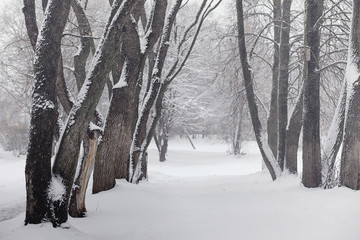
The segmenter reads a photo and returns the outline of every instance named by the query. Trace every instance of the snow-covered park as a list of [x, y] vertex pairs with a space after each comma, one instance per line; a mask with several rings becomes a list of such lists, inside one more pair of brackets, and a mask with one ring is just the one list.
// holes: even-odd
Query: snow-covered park
[[224, 240], [293, 240], [302, 239], [330, 240], [334, 239], [360, 240], [360, 230], [358, 221], [360, 214], [360, 192], [341, 187], [329, 190], [304, 188], [301, 184], [300, 177], [284, 176], [273, 182], [268, 173], [261, 171], [261, 157], [255, 142], [246, 142], [243, 147], [244, 156], [236, 157], [227, 154], [228, 145], [212, 140], [195, 141], [196, 150], [192, 149], [190, 144], [181, 138], [170, 142], [167, 162], [159, 163], [157, 151], [153, 145], [149, 153], [149, 180], [135, 185], [122, 180], [117, 182], [116, 187], [109, 191], [93, 195], [89, 188], [86, 202], [88, 212], [86, 217], [77, 219], [71, 218], [63, 228], [53, 228], [50, 223], [24, 226], [25, 210], [25, 184], [24, 175], [25, 157], [14, 157], [12, 153], [0, 151], [0, 240], [17, 239], [38, 240], [42, 239], [61, 240], [66, 239], [83, 240], [87, 239], [110, 240]]

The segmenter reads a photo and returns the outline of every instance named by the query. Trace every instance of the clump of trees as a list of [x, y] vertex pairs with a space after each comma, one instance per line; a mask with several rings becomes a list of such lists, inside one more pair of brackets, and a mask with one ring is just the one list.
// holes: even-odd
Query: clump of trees
[[[100, 192], [114, 187], [116, 178], [126, 178], [129, 182], [136, 183], [146, 177], [147, 149], [153, 135], [162, 110], [164, 95], [169, 85], [181, 72], [192, 51], [204, 21], [221, 1], [203, 1], [197, 8], [190, 23], [182, 28], [176, 22], [178, 12], [189, 7], [180, 0], [169, 3], [165, 0], [152, 1], [150, 12], [146, 8], [145, 1], [121, 0], [110, 1], [111, 9], [100, 40], [94, 36], [86, 9], [88, 3], [75, 0], [60, 1], [56, 0], [42, 1], [43, 14], [43, 23], [39, 29], [37, 24], [38, 18], [34, 0], [24, 0], [24, 13], [27, 32], [34, 52], [34, 87], [32, 95], [31, 127], [30, 138], [25, 170], [27, 195], [26, 224], [51, 221], [55, 227], [67, 221], [68, 213], [75, 217], [85, 216], [85, 194], [89, 178], [94, 168], [93, 193]], [[105, 120], [97, 107], [104, 93], [105, 85], [110, 100]], [[69, 37], [71, 43], [78, 42], [77, 52], [73, 53], [66, 48], [64, 37]], [[68, 18], [74, 21], [75, 29], [67, 26]], [[174, 50], [169, 58], [170, 45]], [[65, 73], [65, 69], [70, 69], [72, 74]], [[70, 86], [77, 86], [77, 90], [73, 91]], [[73, 54], [70, 60], [67, 54]]]
[[[274, 180], [287, 170], [291, 173], [296, 173], [296, 160], [299, 136], [302, 127], [303, 138], [302, 140], [303, 164], [302, 183], [307, 187], [332, 187], [339, 184], [355, 189], [360, 189], [358, 170], [359, 159], [351, 152], [357, 145], [355, 126], [357, 121], [352, 118], [359, 113], [352, 106], [356, 98], [356, 83], [358, 79], [358, 53], [357, 46], [359, 42], [357, 36], [359, 29], [357, 16], [358, 12], [358, 1], [349, 2], [345, 1], [336, 3], [332, 1], [328, 6], [323, 0], [305, 1], [304, 24], [304, 37], [302, 51], [302, 71], [303, 81], [298, 99], [291, 115], [287, 113], [288, 104], [290, 62], [291, 51], [290, 32], [293, 21], [290, 14], [292, 1], [274, 1], [273, 9], [274, 37], [273, 86], [268, 127], [268, 142], [262, 122], [259, 117], [259, 110], [254, 89], [254, 80], [256, 75], [251, 69], [250, 57], [253, 51], [247, 52], [245, 28], [244, 5], [242, 1], [238, 0], [237, 5], [238, 29], [238, 40], [242, 70], [250, 112], [256, 138], [264, 160]], [[343, 70], [344, 61], [347, 65], [344, 76], [343, 85], [333, 119], [328, 135], [321, 148], [320, 130], [321, 100], [321, 91], [329, 97], [330, 84], [322, 79], [338, 79], [339, 76], [334, 77], [332, 68]], [[342, 146], [341, 163], [337, 162], [336, 157], [341, 145]], [[349, 14], [348, 9], [352, 9], [351, 27], [349, 27]], [[350, 32], [349, 44], [344, 43], [344, 37], [348, 36]], [[322, 30], [327, 34], [327, 39], [321, 39]], [[345, 62], [343, 53], [348, 51], [347, 61]], [[332, 18], [336, 15], [344, 18]], [[340, 75], [345, 71], [340, 71]]]
[[[303, 12], [298, 2], [289, 0], [236, 2], [236, 25], [206, 24], [205, 20], [221, 1], [206, 0], [194, 5], [180, 0], [155, 0], [149, 3], [144, 0], [116, 0], [102, 1], [107, 17], [91, 11], [93, 2], [76, 0], [43, 0], [38, 7], [35, 0], [23, 0], [25, 27], [22, 32], [8, 35], [21, 39], [21, 44], [1, 49], [9, 56], [15, 54], [18, 58], [2, 58], [1, 68], [11, 83], [1, 84], [3, 90], [9, 93], [30, 116], [30, 135], [25, 168], [27, 200], [25, 224], [34, 224], [49, 220], [56, 227], [67, 221], [69, 215], [82, 218], [86, 212], [85, 195], [90, 176], [93, 172], [93, 194], [115, 187], [115, 179], [123, 178], [132, 183], [137, 183], [147, 177], [147, 149], [153, 137], [156, 141], [161, 161], [165, 161], [170, 130], [199, 132], [206, 134], [214, 130], [209, 127], [212, 121], [228, 129], [223, 135], [231, 141], [231, 153], [240, 155], [245, 126], [251, 118], [256, 140], [266, 165], [273, 180], [288, 172], [296, 175], [300, 134], [302, 129], [303, 167], [302, 183], [307, 187], [332, 187], [338, 184], [355, 189], [360, 189], [357, 120], [358, 116], [359, 40], [359, 0], [343, 1], [306, 0]], [[30, 104], [28, 95], [30, 82], [34, 82]], [[210, 44], [194, 47], [199, 38]], [[218, 116], [219, 104], [227, 114]], [[320, 135], [328, 129], [328, 134], [322, 143]], [[24, 121], [12, 126], [28, 128]], [[217, 96], [215, 107], [209, 108], [214, 102], [214, 96]], [[336, 157], [342, 145], [341, 158]], [[262, 90], [271, 84], [271, 91]], [[19, 64], [20, 59], [26, 59], [25, 64]], [[342, 82], [342, 91], [338, 86]], [[200, 59], [205, 54], [206, 60]]]

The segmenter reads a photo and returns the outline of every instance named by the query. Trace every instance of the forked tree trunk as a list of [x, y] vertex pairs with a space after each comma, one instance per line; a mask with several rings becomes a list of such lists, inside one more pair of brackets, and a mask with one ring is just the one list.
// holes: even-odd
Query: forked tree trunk
[[[52, 220], [52, 216], [48, 192], [51, 179], [51, 164], [53, 137], [56, 129], [57, 121], [56, 97], [55, 86], [56, 71], [58, 64], [58, 57], [61, 53], [60, 47], [62, 35], [67, 19], [70, 7], [70, 0], [54, 0], [49, 3], [48, 10], [36, 45], [34, 69], [35, 76], [34, 83], [35, 85], [32, 97], [33, 101], [31, 117], [31, 126], [29, 146], [25, 169], [26, 189], [27, 193], [26, 212], [25, 224], [34, 224], [48, 220]], [[26, 11], [32, 12], [28, 8]], [[29, 34], [31, 39], [33, 34]]]
[[349, 47], [347, 71], [346, 75], [347, 79], [347, 85], [349, 90], [347, 100], [347, 109], [345, 121], [345, 127], [342, 153], [341, 160], [340, 184], [355, 190], [360, 190], [360, 120], [359, 122], [360, 116], [360, 73], [360, 0], [353, 0], [353, 12]]
[[122, 37], [123, 45], [121, 53], [125, 58], [124, 68], [122, 74], [122, 79], [117, 79], [114, 83], [112, 98], [110, 103], [109, 112], [107, 117], [105, 130], [96, 155], [96, 160], [94, 172], [93, 193], [108, 190], [115, 186], [115, 178], [123, 178], [127, 179], [128, 175], [128, 163], [130, 146], [137, 113], [137, 105], [138, 99], [136, 96], [136, 86], [140, 72], [140, 46], [139, 37], [137, 33], [136, 26], [132, 21], [128, 21], [125, 26], [125, 33], [127, 34]]
[[277, 163], [267, 142], [266, 137], [259, 118], [257, 105], [253, 87], [253, 83], [250, 66], [247, 59], [247, 55], [245, 42], [244, 23], [243, 11], [242, 0], [237, 0], [236, 3], [237, 13], [238, 35], [238, 40], [240, 56], [241, 64], [245, 86], [249, 109], [256, 140], [259, 147], [260, 152], [273, 180], [280, 176], [281, 170]]
[[304, 40], [305, 46], [309, 48], [310, 52], [310, 59], [305, 59], [304, 74], [304, 89], [303, 112], [303, 169], [302, 182], [305, 187], [320, 187], [322, 178], [321, 173], [320, 123], [320, 72], [318, 71], [319, 67], [320, 39], [320, 17], [322, 16], [324, 0], [305, 0], [305, 25]]
[[112, 13], [117, 12], [110, 17], [101, 41], [97, 50], [90, 68], [90, 73], [80, 91], [76, 102], [69, 115], [69, 119], [66, 126], [63, 136], [60, 141], [59, 148], [54, 160], [53, 172], [58, 181], [63, 184], [64, 190], [62, 198], [54, 200], [54, 208], [57, 225], [66, 222], [68, 217], [68, 210], [69, 198], [73, 183], [80, 149], [81, 141], [86, 133], [87, 129], [96, 110], [97, 104], [100, 98], [110, 70], [114, 54], [112, 51], [115, 44], [119, 38], [126, 20], [135, 4], [136, 0], [125, 0], [120, 7], [117, 0], [113, 5], [118, 7], [112, 7]]

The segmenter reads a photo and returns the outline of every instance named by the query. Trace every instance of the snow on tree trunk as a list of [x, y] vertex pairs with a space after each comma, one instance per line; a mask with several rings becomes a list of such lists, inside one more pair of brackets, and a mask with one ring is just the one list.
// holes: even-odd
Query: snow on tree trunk
[[251, 69], [247, 59], [247, 55], [245, 41], [244, 24], [243, 11], [242, 0], [237, 0], [236, 3], [237, 12], [238, 34], [238, 40], [240, 56], [241, 63], [245, 86], [248, 103], [249, 108], [253, 127], [256, 139], [258, 145], [264, 161], [270, 173], [273, 180], [274, 180], [281, 175], [281, 170], [268, 144], [265, 131], [263, 129], [258, 114], [258, 107], [257, 105], [253, 87], [253, 82], [251, 74]]
[[109, 73], [114, 54], [113, 49], [117, 41], [119, 41], [123, 26], [132, 9], [135, 4], [136, 0], [127, 0], [122, 3], [121, 8], [118, 1], [115, 2], [107, 26], [101, 39], [90, 68], [90, 72], [78, 95], [76, 102], [71, 111], [65, 128], [62, 137], [59, 142], [59, 149], [56, 155], [53, 170], [55, 177], [61, 179], [65, 187], [65, 191], [62, 199], [54, 202], [55, 215], [57, 224], [65, 223], [67, 218], [69, 198], [73, 183], [80, 149], [81, 142], [85, 135], [91, 120], [96, 110], [96, 106], [99, 101]]
[[25, 223], [39, 223], [45, 220], [51, 219], [48, 191], [51, 179], [51, 163], [53, 139], [57, 123], [56, 95], [55, 90], [55, 70], [58, 64], [57, 60], [61, 52], [60, 47], [62, 37], [70, 7], [70, 0], [58, 1], [54, 0], [50, 2], [36, 45], [34, 69], [35, 73], [31, 119], [31, 126], [29, 147], [26, 162], [25, 173], [27, 196], [26, 216]]
[[303, 112], [303, 169], [302, 182], [305, 187], [319, 187], [321, 184], [321, 173], [320, 122], [320, 90], [319, 86], [320, 82], [319, 62], [320, 44], [320, 33], [319, 22], [322, 15], [324, 0], [306, 0], [305, 3], [305, 22], [304, 43], [310, 50], [310, 60], [306, 59], [304, 66], [304, 89]]
[[360, 190], [360, 151], [359, 153], [360, 145], [360, 100], [360, 9], [360, 0], [353, 0], [353, 12], [348, 57], [346, 73], [347, 87], [347, 97], [345, 119], [345, 124], [343, 146], [341, 160], [340, 180], [340, 184], [355, 190]]
[[84, 143], [84, 153], [86, 153], [82, 158], [78, 175], [75, 179], [70, 201], [69, 208], [69, 215], [73, 217], [83, 217], [86, 211], [85, 200], [86, 191], [90, 177], [92, 173], [94, 166], [96, 150], [97, 150], [99, 132], [95, 131], [91, 131], [89, 137], [84, 139], [88, 141]]
[[129, 175], [129, 181], [133, 183], [137, 183], [141, 180], [142, 172], [142, 159], [144, 158], [148, 144], [149, 135], [149, 131], [147, 128], [148, 120], [150, 116], [151, 110], [158, 96], [160, 89], [162, 85], [161, 78], [162, 72], [166, 57], [169, 46], [169, 41], [172, 28], [178, 11], [181, 5], [182, 0], [176, 0], [167, 17], [165, 22], [163, 31], [159, 46], [160, 46], [151, 80], [151, 83], [149, 91], [147, 94], [141, 107], [136, 125], [130, 152]]
[[325, 140], [323, 145], [322, 158], [322, 177], [323, 187], [328, 188], [333, 187], [337, 185], [336, 174], [336, 158], [341, 145], [343, 141], [344, 124], [347, 93], [346, 92], [347, 84], [345, 78], [342, 88], [341, 92], [332, 122], [329, 129]]

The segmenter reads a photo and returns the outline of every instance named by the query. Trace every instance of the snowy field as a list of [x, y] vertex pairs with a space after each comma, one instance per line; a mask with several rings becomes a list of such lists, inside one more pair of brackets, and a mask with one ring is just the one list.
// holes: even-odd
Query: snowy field
[[110, 240], [235, 240], [305, 240], [330, 240], [335, 239], [360, 240], [359, 218], [360, 214], [360, 193], [344, 188], [336, 188], [331, 190], [307, 189], [300, 184], [299, 178], [287, 175], [272, 183], [269, 174], [261, 172], [261, 158], [254, 142], [245, 144], [244, 149], [245, 155], [240, 158], [227, 155], [227, 145], [210, 141], [195, 142], [197, 149], [193, 150], [186, 140], [170, 141], [167, 163], [159, 163], [156, 150], [152, 146], [149, 156], [149, 181], [134, 185], [119, 180], [116, 187], [109, 191], [94, 195], [89, 194], [87, 200], [88, 213], [86, 218], [69, 220], [68, 229], [59, 228], [55, 229], [49, 224], [23, 226], [25, 203], [24, 168], [24, 157], [18, 158], [0, 149], [0, 240], [19, 239], [35, 240], [44, 239], [58, 240], [68, 239], [83, 240], [87, 239]]

